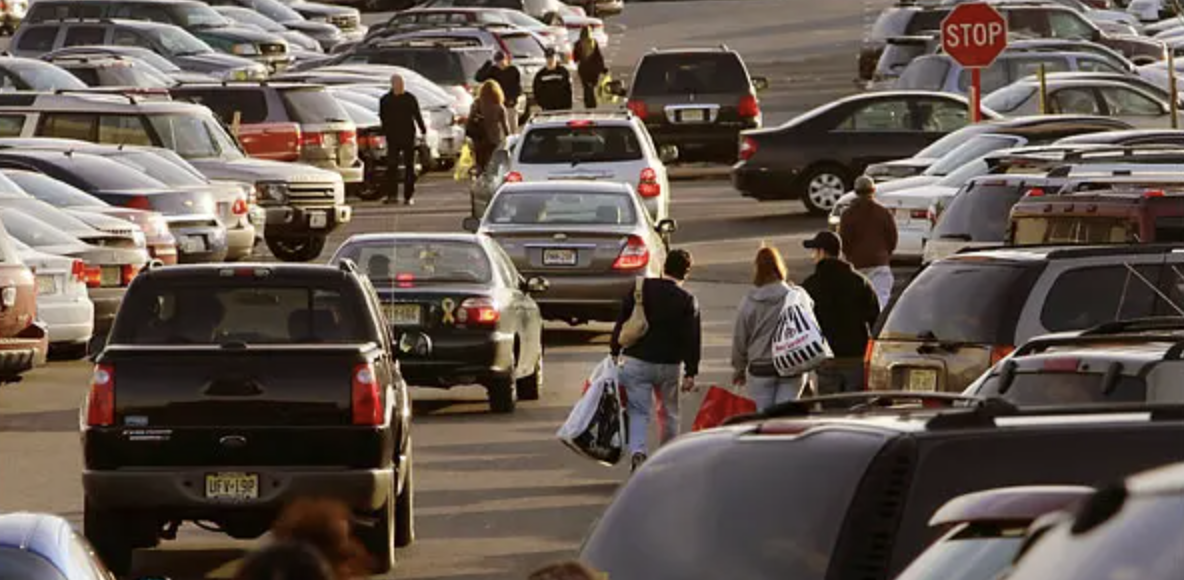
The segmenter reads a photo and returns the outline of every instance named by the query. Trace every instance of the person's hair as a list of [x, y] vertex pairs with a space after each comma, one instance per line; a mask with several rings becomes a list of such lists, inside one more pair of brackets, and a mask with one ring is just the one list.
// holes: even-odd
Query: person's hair
[[762, 247], [757, 251], [754, 261], [754, 269], [753, 284], [758, 287], [768, 284], [786, 280], [787, 270], [781, 255], [775, 247]]
[[567, 561], [549, 565], [537, 570], [529, 575], [527, 580], [599, 580], [606, 579], [607, 575], [595, 571], [589, 567], [577, 561]]
[[318, 549], [328, 562], [338, 580], [365, 577], [372, 568], [372, 558], [365, 549], [351, 534], [351, 512], [345, 504], [337, 500], [314, 498], [298, 499], [286, 507], [272, 526], [272, 534], [277, 540], [303, 542]]
[[315, 547], [303, 542], [282, 541], [253, 552], [246, 557], [234, 577], [235, 580], [337, 580], [327, 560]]
[[663, 267], [664, 274], [678, 280], [685, 280], [693, 264], [691, 253], [684, 249], [676, 249], [669, 252]]
[[503, 90], [499, 83], [496, 80], [490, 79], [483, 82], [480, 86], [478, 92], [478, 98], [484, 103], [491, 104], [495, 104], [500, 106], [504, 105], [505, 97]]

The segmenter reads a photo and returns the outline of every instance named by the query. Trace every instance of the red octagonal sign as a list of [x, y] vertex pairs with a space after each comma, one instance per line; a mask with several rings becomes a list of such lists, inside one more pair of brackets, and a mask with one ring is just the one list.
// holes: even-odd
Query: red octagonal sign
[[943, 51], [951, 56], [955, 61], [968, 68], [989, 66], [1007, 46], [1007, 21], [996, 9], [986, 3], [968, 3], [959, 5], [944, 18], [941, 24], [941, 39]]

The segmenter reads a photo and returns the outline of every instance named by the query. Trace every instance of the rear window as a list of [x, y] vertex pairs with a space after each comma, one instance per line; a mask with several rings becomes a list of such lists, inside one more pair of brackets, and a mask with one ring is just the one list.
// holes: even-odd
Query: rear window
[[486, 219], [496, 225], [506, 224], [523, 225], [546, 224], [621, 225], [635, 224], [637, 220], [631, 198], [624, 195], [568, 192], [557, 193], [533, 192], [515, 192], [497, 195]]
[[[1144, 265], [1132, 266], [1134, 273], [1123, 264], [1073, 269], [1061, 274], [1050, 289], [1040, 316], [1041, 324], [1050, 331], [1080, 330], [1115, 320], [1127, 320], [1153, 316], [1158, 299], [1157, 288], [1161, 268], [1157, 265]], [[1175, 314], [1165, 309], [1164, 315]]]
[[1001, 242], [1006, 239], [1011, 208], [1022, 198], [1029, 186], [1020, 182], [1001, 182], [988, 180], [971, 183], [954, 197], [947, 208], [942, 212], [933, 233], [933, 238], [958, 238], [978, 242]]
[[1012, 244], [1017, 245], [1076, 244], [1130, 243], [1137, 241], [1137, 228], [1131, 219], [1123, 217], [1049, 216], [1016, 216], [1012, 221]]
[[343, 284], [320, 280], [270, 281], [253, 276], [227, 280], [159, 278], [134, 285], [125, 299], [113, 337], [113, 343], [144, 345], [192, 344], [209, 345], [239, 342], [250, 344], [353, 343], [370, 342], [372, 331], [364, 327], [365, 314], [360, 307], [364, 299], [357, 291]]
[[480, 245], [468, 242], [406, 239], [346, 245], [334, 260], [349, 259], [355, 262], [376, 286], [388, 285], [393, 282], [410, 283], [418, 282], [488, 284], [492, 279], [492, 268], [488, 257]]
[[643, 158], [642, 146], [633, 128], [626, 126], [589, 126], [585, 127], [560, 127], [531, 129], [523, 139], [518, 161], [523, 164], [557, 164], [635, 161]]
[[1120, 375], [1109, 394], [1104, 394], [1103, 383], [1104, 373], [1052, 372], [1018, 372], [1004, 396], [999, 393], [1000, 382], [998, 374], [988, 378], [975, 394], [981, 396], [1002, 396], [1007, 400], [1023, 406], [1049, 405], [1047, 406], [1122, 402], [1141, 403], [1146, 401], [1147, 393], [1145, 380], [1137, 376]]
[[926, 550], [898, 576], [895, 580], [950, 580], [951, 576], [956, 576], [958, 580], [995, 580], [1010, 564], [1023, 542], [1024, 527], [1020, 526], [1004, 530], [988, 525], [974, 525], [965, 529]]
[[208, 182], [199, 176], [165, 158], [153, 153], [145, 151], [130, 151], [112, 155], [112, 159], [120, 163], [143, 173], [149, 177], [171, 186], [194, 186], [198, 187], [207, 186]]
[[107, 207], [108, 204], [70, 185], [43, 174], [29, 171], [12, 170], [3, 172], [10, 179], [31, 195], [56, 207], [85, 207], [98, 208]]
[[86, 185], [88, 189], [112, 191], [127, 190], [144, 190], [157, 191], [167, 188], [165, 184], [133, 168], [115, 161], [92, 155], [76, 154], [70, 156], [68, 161], [63, 161], [61, 167], [75, 176]]
[[918, 58], [911, 62], [904, 70], [896, 83], [896, 88], [914, 90], [943, 90], [950, 67], [950, 62], [946, 57], [940, 56]]
[[1039, 272], [1035, 266], [998, 262], [956, 259], [936, 263], [920, 272], [899, 297], [888, 314], [878, 335], [879, 339], [931, 340], [958, 343], [991, 344], [1013, 344], [1015, 325]]
[[470, 81], [472, 77], [461, 63], [458, 55], [446, 50], [428, 50], [416, 49], [398, 50], [385, 49], [367, 55], [361, 60], [370, 64], [378, 64], [404, 67], [416, 71], [436, 83], [440, 84], [455, 85], [464, 84]]
[[648, 96], [748, 92], [750, 88], [749, 78], [739, 58], [731, 53], [685, 53], [649, 55], [644, 57], [634, 76], [633, 96]]
[[56, 228], [45, 222], [20, 211], [8, 208], [0, 208], [0, 217], [3, 221], [4, 227], [12, 237], [29, 246], [36, 248], [47, 246], [75, 246], [81, 243], [79, 239]]
[[54, 42], [58, 33], [58, 28], [51, 26], [41, 26], [43, 27], [27, 28], [23, 29], [18, 33], [20, 37], [16, 43], [18, 50], [40, 53], [48, 52], [54, 48]]
[[1022, 138], [1010, 135], [987, 134], [976, 136], [956, 147], [931, 165], [923, 174], [933, 176], [943, 176], [953, 172], [967, 163], [981, 158], [990, 152], [1017, 146], [1022, 143]]
[[502, 35], [501, 39], [505, 44], [513, 58], [544, 58], [544, 50], [540, 43], [532, 37], [528, 35]]
[[327, 90], [319, 89], [294, 89], [281, 91], [282, 99], [290, 117], [295, 121], [302, 124], [333, 123], [349, 121], [349, 116], [342, 108], [338, 102]]

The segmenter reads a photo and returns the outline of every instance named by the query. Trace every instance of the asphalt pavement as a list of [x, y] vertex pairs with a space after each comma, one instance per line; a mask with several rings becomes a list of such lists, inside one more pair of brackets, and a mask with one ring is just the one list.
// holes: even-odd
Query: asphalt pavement
[[[392, 577], [412, 579], [521, 579], [535, 566], [575, 555], [584, 535], [627, 474], [627, 467], [606, 468], [578, 457], [555, 440], [553, 434], [578, 396], [587, 373], [607, 351], [607, 324], [579, 327], [551, 324], [546, 333], [546, 384], [541, 401], [521, 404], [513, 416], [491, 415], [479, 387], [445, 391], [415, 390], [415, 444], [418, 542], [398, 554], [401, 563]], [[770, 76], [771, 88], [763, 97], [767, 123], [781, 122], [796, 113], [853, 90], [854, 54], [867, 17], [864, 0], [809, 2], [802, 0], [714, 1], [628, 4], [624, 16], [609, 20], [613, 41], [607, 52], [619, 77], [626, 77], [637, 57], [652, 46], [697, 46], [725, 43], [743, 53], [753, 73]], [[672, 211], [680, 226], [673, 243], [692, 251], [696, 263], [688, 288], [698, 296], [703, 310], [704, 361], [699, 391], [683, 397], [683, 423], [689, 427], [705, 385], [727, 382], [733, 313], [749, 282], [751, 257], [763, 243], [781, 248], [797, 281], [809, 273], [810, 263], [799, 242], [824, 226], [824, 219], [806, 216], [800, 202], [760, 203], [742, 198], [723, 180], [675, 181]], [[55, 363], [30, 373], [22, 383], [0, 387], [0, 512], [27, 510], [60, 513], [81, 527], [82, 500], [77, 412], [90, 380], [88, 363]], [[344, 238], [354, 233], [389, 231], [457, 231], [468, 208], [467, 192], [446, 175], [437, 174], [421, 183], [414, 207], [357, 204], [354, 222], [334, 235], [324, 257]], [[177, 540], [137, 554], [133, 576], [162, 575], [178, 580], [229, 577], [238, 558], [255, 543], [234, 541], [186, 525]], [[366, 15], [372, 23], [383, 16]]]

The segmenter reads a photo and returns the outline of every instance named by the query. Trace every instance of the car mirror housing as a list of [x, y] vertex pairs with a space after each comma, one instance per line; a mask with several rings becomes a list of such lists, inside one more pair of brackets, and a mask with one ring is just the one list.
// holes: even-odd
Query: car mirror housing
[[524, 282], [525, 290], [530, 293], [541, 293], [547, 291], [550, 287], [550, 282], [545, 278], [536, 276], [528, 279]]
[[658, 232], [664, 235], [668, 235], [677, 231], [677, 223], [672, 219], [664, 219], [658, 222], [657, 227]]
[[465, 217], [462, 221], [462, 228], [466, 231], [472, 233], [476, 233], [480, 226], [480, 220], [474, 217]]
[[659, 147], [659, 158], [664, 163], [671, 163], [676, 162], [679, 158], [679, 151], [676, 145], [666, 144]]
[[757, 92], [761, 92], [766, 91], [769, 87], [769, 82], [768, 78], [761, 76], [756, 76], [752, 78], [752, 83], [753, 87]]

